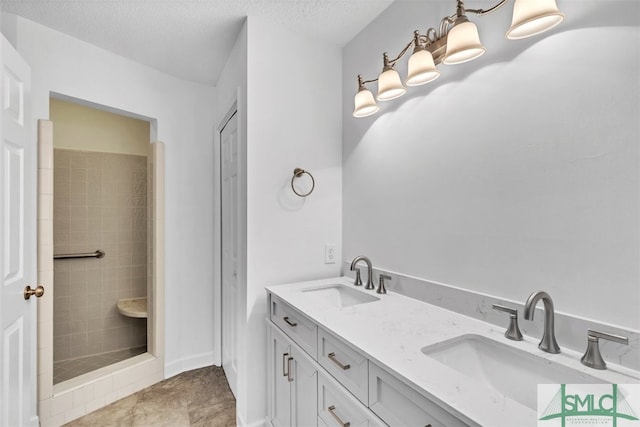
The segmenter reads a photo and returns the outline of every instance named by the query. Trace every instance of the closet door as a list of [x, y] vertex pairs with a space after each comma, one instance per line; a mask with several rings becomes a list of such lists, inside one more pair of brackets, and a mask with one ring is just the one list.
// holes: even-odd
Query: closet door
[[240, 207], [238, 169], [238, 114], [234, 111], [220, 132], [221, 186], [221, 220], [222, 242], [221, 276], [222, 346], [222, 365], [231, 391], [236, 396], [237, 383], [238, 345], [238, 332], [237, 327], [240, 323], [239, 315], [240, 293], [238, 276]]

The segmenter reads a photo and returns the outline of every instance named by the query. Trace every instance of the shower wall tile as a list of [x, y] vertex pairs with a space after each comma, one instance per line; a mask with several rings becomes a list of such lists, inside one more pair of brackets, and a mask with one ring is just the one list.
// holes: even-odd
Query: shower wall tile
[[[70, 358], [70, 348], [69, 344], [70, 334], [65, 334], [67, 335], [62, 335], [57, 338], [58, 339], [54, 338], [54, 360], [65, 360]], [[55, 325], [54, 327], [54, 334], [55, 332]]]
[[[72, 150], [68, 150], [70, 159], [70, 168], [86, 168], [86, 161], [87, 153], [83, 152], [80, 152]], [[54, 159], [56, 152], [61, 150], [54, 149]]]
[[[101, 337], [104, 328], [103, 324], [104, 325], [102, 317], [98, 317], [96, 318], [92, 318], [88, 320], [87, 324], [87, 328], [89, 332], [99, 332]], [[97, 311], [93, 312], [97, 314]]]
[[84, 259], [56, 260], [54, 266], [54, 362], [117, 350], [125, 349], [146, 344], [147, 331], [146, 319], [134, 319], [120, 315], [116, 306], [118, 299], [147, 296], [148, 238], [147, 201], [150, 193], [147, 185], [148, 167], [146, 157], [55, 149], [53, 162], [54, 170], [52, 179], [54, 188], [53, 213], [53, 244], [55, 253], [92, 252], [100, 248], [107, 254], [103, 259], [88, 258]]
[[106, 351], [111, 351], [118, 350], [118, 346], [117, 329], [114, 328], [110, 329], [105, 329], [103, 332], [103, 351], [108, 352]]
[[70, 179], [72, 183], [77, 182], [81, 183], [84, 188], [86, 188], [87, 180], [87, 170], [85, 169], [71, 169], [70, 172]]

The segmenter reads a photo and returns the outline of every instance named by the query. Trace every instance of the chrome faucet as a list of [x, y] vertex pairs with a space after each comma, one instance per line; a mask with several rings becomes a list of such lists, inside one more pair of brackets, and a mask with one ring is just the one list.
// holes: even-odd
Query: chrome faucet
[[355, 286], [362, 286], [361, 273], [359, 268], [355, 268], [356, 273], [356, 277], [354, 283]]
[[516, 341], [522, 341], [523, 337], [518, 327], [517, 310], [498, 304], [493, 304], [492, 307], [493, 309], [507, 313], [510, 315], [510, 322], [508, 327], [504, 335], [508, 339]]
[[379, 277], [379, 285], [376, 291], [379, 294], [385, 294], [387, 293], [385, 285], [385, 280], [390, 280], [393, 278], [389, 276], [384, 274], [380, 274]]
[[524, 318], [528, 320], [533, 320], [534, 317], [535, 307], [538, 301], [542, 299], [544, 305], [545, 315], [543, 336], [538, 346], [540, 350], [553, 354], [560, 353], [560, 348], [555, 339], [554, 322], [554, 306], [551, 298], [545, 291], [538, 291], [531, 294], [525, 303], [524, 312]]
[[370, 259], [365, 256], [358, 256], [353, 259], [350, 268], [351, 272], [352, 271], [356, 270], [356, 264], [361, 261], [363, 261], [367, 264], [368, 272], [368, 276], [366, 285], [364, 289], [370, 290], [375, 288], [373, 281], [373, 268]]
[[606, 363], [602, 357], [599, 348], [599, 339], [604, 339], [626, 345], [630, 344], [628, 337], [611, 334], [589, 329], [588, 332], [588, 345], [586, 350], [581, 359], [582, 364], [592, 368], [601, 370], [606, 369]]

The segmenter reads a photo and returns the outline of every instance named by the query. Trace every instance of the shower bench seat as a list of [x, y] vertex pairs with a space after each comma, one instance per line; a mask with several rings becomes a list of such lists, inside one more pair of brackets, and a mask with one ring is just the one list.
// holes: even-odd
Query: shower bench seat
[[139, 318], [147, 318], [147, 300], [146, 296], [141, 298], [122, 299], [118, 301], [117, 306], [119, 312], [123, 315], [128, 317]]

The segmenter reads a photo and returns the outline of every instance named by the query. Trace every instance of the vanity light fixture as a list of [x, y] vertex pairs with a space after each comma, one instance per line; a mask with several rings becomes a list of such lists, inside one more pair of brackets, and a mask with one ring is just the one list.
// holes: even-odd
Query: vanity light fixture
[[359, 89], [358, 93], [355, 96], [355, 109], [353, 113], [354, 117], [365, 117], [369, 116], [378, 112], [380, 108], [376, 103], [372, 92], [365, 87], [365, 83], [375, 82], [375, 80], [368, 81], [364, 81], [361, 75], [358, 75]]
[[[354, 100], [354, 117], [367, 117], [380, 111], [376, 101], [385, 101], [398, 98], [407, 92], [398, 73], [394, 68], [397, 62], [413, 47], [413, 52], [408, 61], [408, 72], [405, 84], [409, 86], [419, 86], [435, 80], [440, 76], [440, 72], [435, 66], [441, 63], [448, 64], [458, 64], [473, 60], [485, 53], [486, 49], [481, 43], [476, 25], [468, 19], [467, 14], [484, 15], [494, 12], [510, 0], [503, 0], [487, 10], [465, 8], [463, 0], [457, 0], [456, 14], [442, 18], [438, 30], [431, 28], [424, 35], [415, 30], [413, 38], [394, 59], [389, 59], [388, 53], [383, 53], [383, 69], [377, 79], [366, 80], [358, 74], [358, 90]], [[505, 36], [509, 40], [521, 39], [539, 34], [554, 27], [563, 21], [565, 15], [559, 11], [555, 0], [514, 0], [514, 4], [512, 24]], [[375, 98], [365, 84], [378, 82], [378, 91]]]
[[440, 76], [440, 71], [436, 68], [432, 54], [426, 47], [425, 43], [422, 42], [419, 31], [414, 31], [414, 51], [408, 62], [408, 74], [406, 82], [407, 86], [418, 86], [432, 81], [436, 79]]
[[390, 64], [390, 62], [386, 51], [383, 55], [383, 61], [384, 65], [383, 70], [378, 79], [378, 89], [377, 100], [385, 101], [397, 98], [405, 94], [406, 90], [402, 84], [400, 77], [397, 71], [396, 72]]

